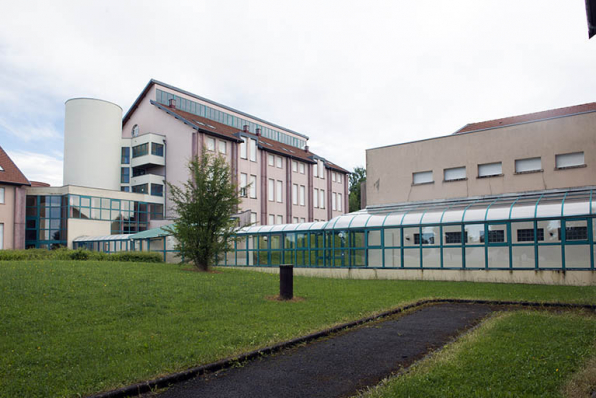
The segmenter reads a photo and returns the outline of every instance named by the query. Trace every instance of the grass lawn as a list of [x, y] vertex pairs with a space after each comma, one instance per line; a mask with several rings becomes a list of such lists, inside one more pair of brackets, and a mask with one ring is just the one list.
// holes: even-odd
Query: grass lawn
[[491, 319], [456, 343], [450, 345], [438, 354], [420, 363], [404, 376], [392, 379], [363, 395], [368, 398], [415, 397], [491, 397], [512, 396], [561, 397], [570, 378], [584, 366], [588, 358], [594, 354], [594, 345], [596, 341], [596, 316], [575, 313], [559, 314], [520, 311], [512, 313], [503, 313]]
[[228, 270], [207, 274], [185, 271], [176, 265], [140, 263], [53, 261], [3, 261], [0, 267], [0, 397], [88, 395], [202, 364], [301, 335], [424, 298], [465, 298], [596, 303], [596, 287], [574, 287], [442, 282], [348, 280], [295, 277], [295, 294], [306, 299], [298, 302], [278, 302], [264, 299], [278, 293], [278, 276], [250, 271]]

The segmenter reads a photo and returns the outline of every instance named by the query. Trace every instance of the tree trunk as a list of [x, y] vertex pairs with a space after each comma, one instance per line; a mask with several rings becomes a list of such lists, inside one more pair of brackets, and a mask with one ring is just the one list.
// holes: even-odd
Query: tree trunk
[[205, 272], [209, 271], [209, 267], [207, 263], [198, 257], [194, 259], [194, 264], [196, 269], [200, 271]]

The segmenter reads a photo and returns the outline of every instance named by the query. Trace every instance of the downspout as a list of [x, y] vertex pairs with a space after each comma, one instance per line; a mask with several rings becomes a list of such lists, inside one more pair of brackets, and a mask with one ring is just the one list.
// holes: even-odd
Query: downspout
[[[167, 145], [165, 137], [163, 140], [164, 150], [164, 186], [163, 193], [164, 203], [162, 211], [162, 215], [164, 220], [167, 219], [167, 191], [168, 187], [167, 182]], [[149, 216], [150, 218], [150, 214], [149, 212]]]

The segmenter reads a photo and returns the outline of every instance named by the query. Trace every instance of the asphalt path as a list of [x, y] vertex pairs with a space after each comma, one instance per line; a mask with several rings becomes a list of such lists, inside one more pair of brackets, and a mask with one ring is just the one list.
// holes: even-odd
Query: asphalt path
[[157, 395], [161, 398], [232, 397], [292, 398], [297, 397], [344, 397], [353, 395], [363, 388], [376, 385], [380, 380], [408, 366], [431, 351], [441, 347], [462, 332], [478, 323], [491, 312], [493, 307], [488, 305], [452, 304], [440, 304], [421, 308], [413, 312], [396, 317], [367, 324], [313, 342], [252, 361], [241, 366], [201, 376], [173, 386]]

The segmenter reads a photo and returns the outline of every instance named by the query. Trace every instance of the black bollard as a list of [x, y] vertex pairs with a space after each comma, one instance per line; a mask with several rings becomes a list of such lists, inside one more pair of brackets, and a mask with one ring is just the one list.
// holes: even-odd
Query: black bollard
[[280, 265], [280, 300], [291, 300], [293, 297], [293, 265], [285, 264], [287, 265]]

